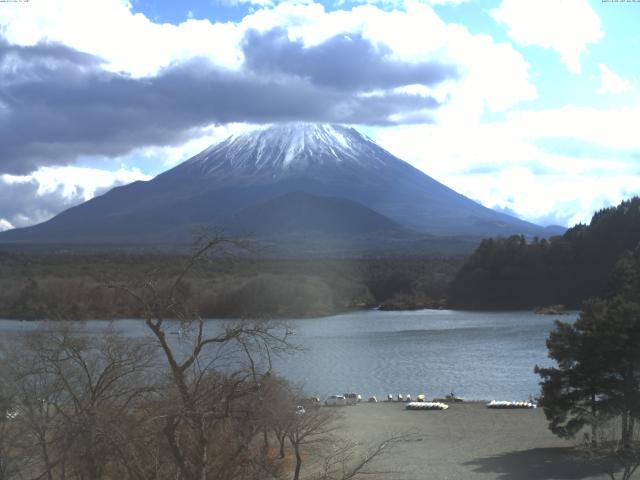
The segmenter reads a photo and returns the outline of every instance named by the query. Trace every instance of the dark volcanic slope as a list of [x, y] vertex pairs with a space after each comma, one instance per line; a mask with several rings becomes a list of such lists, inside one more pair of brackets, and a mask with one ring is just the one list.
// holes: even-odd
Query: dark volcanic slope
[[241, 211], [225, 222], [226, 230], [234, 234], [264, 236], [311, 233], [350, 235], [398, 233], [409, 233], [398, 224], [384, 216], [355, 202], [340, 198], [322, 197], [299, 192], [293, 192], [269, 200], [256, 206], [250, 207]]
[[276, 197], [293, 192], [352, 200], [404, 227], [418, 232], [441, 235], [489, 236], [517, 234], [547, 236], [547, 232], [541, 227], [483, 207], [434, 180], [386, 151], [353, 129], [335, 125], [285, 124], [232, 137], [202, 152], [191, 159], [148, 182], [137, 182], [118, 188], [64, 212], [41, 225], [0, 233], [0, 242], [69, 243], [134, 243], [188, 241], [195, 225], [221, 225], [233, 215]]

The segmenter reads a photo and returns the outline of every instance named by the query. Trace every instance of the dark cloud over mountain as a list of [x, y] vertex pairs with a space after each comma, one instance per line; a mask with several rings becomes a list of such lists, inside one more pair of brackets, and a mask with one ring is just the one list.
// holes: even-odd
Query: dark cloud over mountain
[[[152, 77], [138, 78], [105, 70], [100, 59], [58, 44], [39, 44], [27, 47], [19, 47], [0, 41], [0, 173], [26, 173], [44, 165], [73, 163], [80, 155], [120, 155], [142, 146], [175, 144], [197, 135], [199, 128], [215, 123], [236, 122], [267, 123], [296, 120], [381, 125], [408, 122], [429, 121], [429, 112], [440, 105], [434, 98], [390, 91], [394, 87], [416, 83], [431, 85], [456, 76], [454, 67], [433, 63], [409, 64], [388, 58], [388, 50], [374, 46], [359, 36], [333, 38], [315, 47], [305, 48], [295, 42], [287, 42], [279, 29], [265, 34], [249, 33], [244, 42], [245, 66], [239, 71], [220, 68], [205, 60], [193, 60], [172, 66]], [[374, 95], [363, 95], [374, 89], [383, 91]]]
[[351, 92], [393, 88], [415, 84], [432, 85], [457, 76], [457, 71], [453, 66], [445, 65], [435, 62], [427, 62], [415, 64], [399, 61], [392, 58], [390, 48], [373, 45], [370, 41], [363, 38], [361, 34], [336, 36], [316, 46], [305, 47], [302, 41], [291, 41], [285, 29], [274, 29], [265, 33], [251, 31], [247, 33], [243, 48], [247, 67], [256, 72], [271, 74], [283, 73], [309, 79], [313, 84]]

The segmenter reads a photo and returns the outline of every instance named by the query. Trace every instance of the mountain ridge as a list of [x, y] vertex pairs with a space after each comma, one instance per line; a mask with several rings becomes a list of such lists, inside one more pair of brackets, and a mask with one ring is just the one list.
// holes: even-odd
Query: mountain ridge
[[0, 242], [58, 242], [81, 243], [119, 242], [144, 243], [188, 242], [194, 226], [204, 225], [224, 228], [227, 220], [239, 212], [291, 192], [302, 192], [309, 195], [339, 198], [356, 203], [398, 224], [406, 230], [428, 235], [478, 237], [517, 234], [548, 236], [544, 228], [484, 207], [438, 182], [392, 154], [352, 128], [336, 125], [301, 123], [289, 123], [231, 136], [149, 181], [140, 181], [113, 189], [103, 195], [65, 211], [48, 221], [38, 225], [0, 233]]

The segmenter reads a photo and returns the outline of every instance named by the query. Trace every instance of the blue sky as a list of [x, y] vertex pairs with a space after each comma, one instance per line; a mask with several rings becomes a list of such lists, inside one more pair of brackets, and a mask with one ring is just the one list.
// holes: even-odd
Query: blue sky
[[[635, 127], [640, 120], [640, 32], [640, 3], [593, 0], [374, 0], [328, 2], [259, 0], [192, 1], [146, 0], [33, 0], [25, 4], [0, 3], [0, 81], [6, 93], [0, 95], [0, 119], [6, 127], [0, 137], [0, 230], [34, 224], [120, 184], [154, 176], [233, 133], [284, 120], [329, 121], [354, 125], [393, 153], [442, 182], [489, 207], [505, 210], [537, 223], [571, 225], [588, 220], [594, 211], [640, 193], [640, 138]], [[349, 54], [359, 61], [367, 76], [350, 70]]]
[[214, 20], [218, 22], [225, 22], [229, 21], [236, 22], [240, 21], [245, 16], [250, 13], [253, 8], [250, 3], [240, 3], [217, 1], [200, 0], [194, 1], [183, 1], [179, 2], [167, 0], [156, 1], [154, 0], [134, 0], [132, 3], [132, 11], [136, 13], [141, 13], [158, 23], [171, 23], [176, 25], [190, 18]]

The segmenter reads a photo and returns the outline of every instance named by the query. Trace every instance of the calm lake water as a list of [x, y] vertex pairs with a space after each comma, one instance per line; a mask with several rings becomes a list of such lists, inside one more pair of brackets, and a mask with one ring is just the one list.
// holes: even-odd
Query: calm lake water
[[[274, 359], [276, 372], [303, 386], [308, 393], [324, 397], [334, 393], [357, 392], [364, 396], [375, 395], [380, 399], [388, 393], [417, 394], [424, 393], [429, 397], [444, 395], [452, 391], [468, 399], [491, 399], [526, 400], [528, 396], [538, 394], [538, 377], [532, 372], [535, 365], [550, 365], [544, 342], [553, 326], [554, 316], [536, 315], [530, 312], [474, 312], [424, 310], [407, 312], [364, 311], [316, 319], [292, 320], [287, 322], [294, 330], [293, 342], [304, 347], [304, 351]], [[0, 334], [5, 340], [37, 327], [39, 323], [1, 320]], [[140, 320], [120, 320], [114, 323], [117, 329], [132, 337], [143, 337], [148, 334]], [[86, 323], [86, 331], [98, 333], [108, 327], [108, 322], [94, 321]], [[211, 320], [207, 327], [213, 330], [219, 328], [223, 322]], [[564, 321], [573, 321], [576, 314], [559, 317]]]

